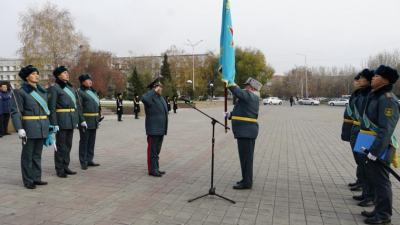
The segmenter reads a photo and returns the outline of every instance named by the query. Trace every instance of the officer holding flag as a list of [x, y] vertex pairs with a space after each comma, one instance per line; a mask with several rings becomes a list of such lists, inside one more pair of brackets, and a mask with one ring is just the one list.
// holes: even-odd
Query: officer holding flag
[[229, 86], [229, 90], [237, 99], [232, 112], [224, 112], [224, 116], [231, 120], [232, 120], [232, 129], [236, 140], [237, 138], [239, 156], [240, 160], [242, 175], [242, 180], [236, 183], [238, 184], [232, 187], [235, 189], [248, 189], [252, 188], [253, 182], [253, 164], [255, 143], [255, 139], [257, 138], [259, 129], [257, 121], [259, 108], [259, 101], [260, 95], [259, 91], [261, 88], [261, 83], [251, 77], [244, 83], [245, 87], [245, 91], [234, 85]]

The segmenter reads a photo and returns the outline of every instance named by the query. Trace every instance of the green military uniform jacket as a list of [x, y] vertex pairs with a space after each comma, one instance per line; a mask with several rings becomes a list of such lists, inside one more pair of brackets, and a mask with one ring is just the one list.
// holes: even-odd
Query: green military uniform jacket
[[[91, 88], [87, 88], [86, 86], [82, 85], [81, 85], [78, 93], [79, 95], [81, 106], [81, 112], [83, 112], [79, 114], [80, 118], [80, 121], [86, 121], [87, 125], [87, 129], [98, 129], [99, 125], [100, 113], [100, 101], [97, 97], [98, 95], [95, 89]], [[90, 92], [94, 95], [92, 95], [87, 92]], [[96, 99], [94, 97], [95, 95]], [[80, 123], [79, 126], [80, 128]]]
[[[78, 108], [79, 103], [76, 96], [75, 90], [70, 82], [64, 82], [56, 78], [56, 82], [54, 86], [48, 88], [48, 103], [49, 109], [51, 113], [50, 118], [50, 123], [55, 126], [59, 126], [60, 129], [76, 129], [79, 118], [78, 116], [79, 114], [79, 106]], [[62, 89], [66, 88], [72, 93], [71, 97], [67, 92]]]
[[[367, 100], [364, 113], [365, 118], [368, 118], [369, 121], [378, 127], [375, 140], [369, 149], [368, 149], [373, 156], [380, 157], [387, 146], [389, 146], [385, 157], [384, 161], [388, 163], [392, 163], [396, 148], [392, 144], [392, 137], [395, 139], [392, 135], [399, 119], [399, 107], [398, 98], [392, 93], [393, 85], [389, 84], [389, 85], [384, 86], [377, 90], [370, 93]], [[370, 131], [367, 121], [364, 120], [362, 124], [361, 129], [362, 130]]]
[[[14, 95], [18, 103], [18, 106], [23, 117], [21, 121], [15, 101], [11, 101], [11, 112], [12, 122], [14, 127], [17, 131], [20, 129], [24, 129], [26, 133], [28, 139], [32, 139], [47, 138], [49, 133], [49, 120], [47, 114], [41, 105], [35, 99], [31, 94], [31, 92], [36, 91], [41, 98], [47, 103], [47, 93], [45, 89], [39, 84], [37, 84], [37, 89], [26, 81], [21, 84], [22, 87], [18, 90], [15, 90]], [[32, 116], [38, 117], [36, 119]]]
[[[351, 131], [350, 143], [354, 146], [361, 128], [362, 119], [367, 98], [373, 87], [369, 86], [358, 90], [360, 91], [358, 93], [358, 94], [352, 108], [354, 113], [354, 117], [353, 115], [354, 121], [355, 121]], [[358, 121], [358, 125], [356, 123], [357, 123]]]
[[[258, 123], [255, 121], [258, 117], [259, 105], [259, 92], [254, 90], [254, 92], [247, 90], [243, 90], [236, 86], [230, 86], [229, 90], [237, 99], [230, 118], [232, 121], [232, 128], [235, 138], [253, 138], [253, 139], [257, 138], [259, 129]], [[251, 119], [253, 121], [247, 121]]]
[[143, 95], [141, 100], [144, 105], [146, 117], [145, 122], [146, 131], [146, 135], [167, 135], [168, 125], [168, 112], [166, 103], [162, 96], [157, 95], [156, 91], [153, 89]]
[[344, 141], [350, 142], [351, 132], [353, 126], [353, 122], [355, 117], [353, 108], [354, 104], [354, 102], [358, 96], [360, 90], [355, 90], [352, 94], [349, 100], [349, 105], [345, 108], [344, 112], [342, 128], [341, 139]]

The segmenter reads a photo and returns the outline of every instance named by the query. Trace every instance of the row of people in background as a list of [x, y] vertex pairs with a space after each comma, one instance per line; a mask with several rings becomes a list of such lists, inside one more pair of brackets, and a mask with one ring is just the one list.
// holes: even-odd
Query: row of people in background
[[[361, 195], [356, 195], [352, 198], [358, 201], [358, 206], [364, 207], [375, 206], [372, 211], [362, 211], [362, 215], [367, 218], [363, 221], [367, 224], [385, 224], [391, 222], [392, 210], [392, 191], [388, 168], [392, 162], [397, 169], [398, 165], [398, 159], [397, 152], [398, 144], [393, 134], [399, 118], [399, 104], [398, 99], [393, 92], [393, 85], [397, 82], [399, 75], [396, 69], [385, 65], [380, 65], [376, 70], [365, 69], [354, 78], [354, 86], [356, 90], [352, 94], [345, 110], [341, 136], [343, 141], [349, 141], [353, 153], [354, 159], [357, 165], [356, 172], [356, 182], [348, 184], [352, 191], [362, 191]], [[368, 154], [361, 151], [361, 147], [367, 148]]]
[[8, 126], [10, 118], [11, 108], [11, 102], [12, 96], [10, 92], [9, 92], [6, 84], [0, 84], [0, 138], [6, 135], [11, 135], [8, 131]]
[[39, 84], [39, 72], [34, 66], [31, 65], [21, 68], [19, 75], [23, 81], [20, 89], [14, 91], [14, 95], [15, 101], [11, 101], [11, 115], [14, 128], [18, 131], [18, 135], [23, 141], [23, 145], [21, 157], [22, 176], [25, 187], [29, 189], [35, 189], [37, 185], [47, 185], [47, 183], [41, 179], [41, 158], [43, 145], [49, 146], [55, 142], [49, 134], [56, 133], [56, 138], [54, 150], [54, 160], [56, 173], [58, 177], [64, 178], [77, 173], [69, 169], [70, 159], [74, 129], [78, 128], [80, 133], [79, 152], [79, 159], [82, 169], [86, 170], [88, 166], [99, 166], [99, 164], [93, 162], [94, 154], [94, 148], [96, 137], [96, 131], [101, 120], [100, 108], [100, 102], [96, 91], [92, 86], [91, 76], [88, 74], [83, 74], [79, 77], [80, 85], [79, 91], [75, 90], [69, 80], [68, 69], [64, 66], [57, 67], [53, 72], [54, 77], [56, 78], [55, 85], [48, 88], [47, 90]]
[[[117, 120], [120, 121], [124, 121], [122, 120], [123, 110], [123, 101], [122, 94], [118, 92], [116, 101], [117, 109]], [[140, 112], [140, 101], [139, 96], [136, 92], [134, 95], [133, 103], [134, 107], [134, 111], [135, 119], [139, 119], [138, 115]], [[173, 98], [173, 108], [175, 114], [178, 108], [177, 99], [177, 98], [175, 95]], [[169, 96], [166, 96], [165, 101], [167, 105], [168, 114], [171, 110], [171, 105], [170, 101]]]

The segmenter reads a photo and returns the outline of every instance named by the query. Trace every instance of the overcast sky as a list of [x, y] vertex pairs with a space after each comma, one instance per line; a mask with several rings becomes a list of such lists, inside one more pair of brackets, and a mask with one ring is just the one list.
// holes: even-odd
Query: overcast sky
[[[362, 60], [385, 50], [391, 52], [400, 47], [400, 22], [399, 18], [400, 0], [275, 0], [271, 1], [265, 0], [231, 0], [231, 6], [235, 45], [243, 47], [252, 47], [261, 50], [278, 75], [282, 74], [297, 65], [304, 65], [304, 56], [296, 55], [297, 52], [306, 55], [308, 66], [339, 66], [352, 65], [360, 69]], [[223, 0], [204, 0], [200, 1], [188, 0], [79, 0], [59, 1], [50, 0], [61, 8], [68, 9], [73, 17], [76, 28], [89, 38], [92, 48], [112, 52], [119, 56], [129, 56], [129, 50], [138, 55], [158, 55], [174, 45], [192, 54], [192, 47], [185, 45], [188, 39], [194, 44], [203, 39], [195, 48], [195, 53], [204, 53], [209, 50], [218, 52]], [[2, 1], [0, 17], [1, 25], [0, 57], [17, 58], [16, 50], [21, 46], [17, 38], [19, 14], [25, 12], [28, 6], [37, 6], [41, 8], [46, 0], [8, 0]]]

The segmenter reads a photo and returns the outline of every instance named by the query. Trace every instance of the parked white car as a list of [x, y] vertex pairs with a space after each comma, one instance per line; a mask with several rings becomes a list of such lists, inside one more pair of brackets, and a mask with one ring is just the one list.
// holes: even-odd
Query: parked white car
[[333, 106], [339, 105], [343, 106], [347, 106], [348, 102], [349, 104], [349, 99], [340, 99], [338, 100], [329, 101], [328, 104], [328, 105]]
[[270, 98], [263, 99], [263, 104], [265, 105], [269, 104], [270, 105], [275, 104], [273, 105], [277, 104], [281, 105], [282, 104], [282, 100], [277, 97], [268, 97]]
[[301, 105], [319, 105], [320, 103], [320, 101], [310, 98], [305, 98], [301, 99], [297, 102]]

